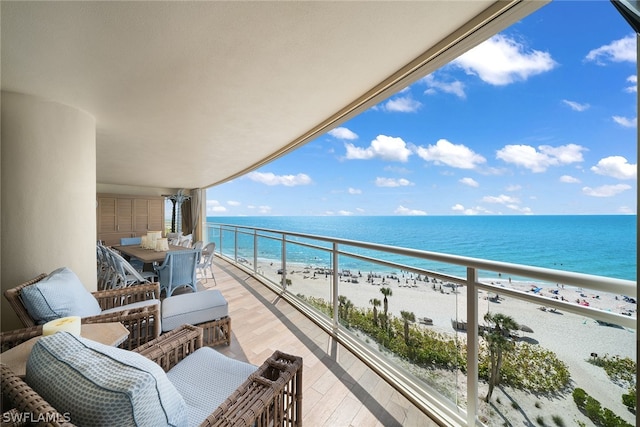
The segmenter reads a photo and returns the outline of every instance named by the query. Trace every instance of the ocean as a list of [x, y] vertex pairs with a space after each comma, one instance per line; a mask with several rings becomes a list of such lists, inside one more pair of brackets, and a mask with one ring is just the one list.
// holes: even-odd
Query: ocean
[[[584, 273], [637, 281], [637, 215], [567, 215], [563, 216], [422, 216], [272, 217], [207, 217], [208, 223], [217, 223], [250, 226], [369, 242], [442, 253]], [[317, 251], [301, 249], [288, 252], [288, 262], [317, 264]], [[280, 259], [280, 246], [276, 241], [259, 242], [259, 257], [266, 259]], [[353, 259], [347, 264], [341, 264], [343, 268], [359, 269], [358, 261]], [[217, 231], [210, 230], [208, 238], [217, 242]], [[253, 253], [241, 253], [239, 255], [249, 258]]]

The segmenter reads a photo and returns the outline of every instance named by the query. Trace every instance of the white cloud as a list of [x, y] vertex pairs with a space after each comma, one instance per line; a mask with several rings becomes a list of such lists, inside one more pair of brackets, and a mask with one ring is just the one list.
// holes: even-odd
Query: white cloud
[[329, 131], [328, 133], [332, 136], [338, 139], [345, 140], [354, 140], [358, 138], [358, 135], [347, 128], [343, 127], [338, 127]]
[[379, 187], [393, 187], [410, 186], [415, 185], [408, 180], [403, 178], [397, 179], [393, 178], [389, 178], [377, 177], [375, 181], [375, 185]]
[[227, 208], [223, 206], [216, 200], [207, 200], [206, 203], [206, 209], [207, 215], [212, 215], [216, 213], [220, 213], [228, 211], [227, 210]]
[[482, 201], [488, 203], [500, 204], [503, 205], [509, 209], [522, 213], [527, 214], [531, 214], [532, 210], [528, 207], [524, 207], [520, 206], [520, 199], [502, 194], [498, 196], [487, 196], [483, 197]]
[[412, 152], [407, 147], [405, 142], [400, 137], [392, 137], [384, 135], [378, 135], [371, 143], [369, 147], [365, 148], [357, 147], [350, 143], [345, 143], [346, 153], [345, 157], [348, 159], [357, 159], [366, 160], [376, 158], [388, 161], [408, 162], [407, 161]]
[[422, 105], [419, 101], [415, 100], [409, 95], [406, 96], [394, 98], [384, 103], [383, 108], [385, 111], [394, 112], [414, 112], [418, 110]]
[[625, 88], [625, 92], [632, 93], [637, 93], [637, 75], [633, 75], [628, 77], [626, 81], [631, 85]]
[[617, 184], [615, 185], [605, 185], [594, 188], [588, 187], [583, 187], [582, 191], [585, 195], [589, 196], [598, 197], [611, 197], [616, 195], [627, 190], [631, 189], [631, 186], [624, 184]]
[[349, 211], [345, 210], [339, 210], [338, 213], [338, 215], [344, 216], [348, 216], [353, 215], [353, 213]]
[[564, 175], [560, 177], [559, 181], [563, 183], [579, 183], [582, 182], [578, 179], [574, 177], [568, 175]]
[[452, 94], [460, 98], [467, 98], [464, 89], [464, 84], [460, 81], [456, 80], [451, 82], [447, 82], [441, 81], [436, 79], [433, 74], [431, 74], [420, 80], [427, 85], [427, 89], [425, 90], [425, 94], [433, 94], [439, 91], [450, 94]]
[[241, 204], [241, 202], [230, 200], [231, 201], [227, 201], [227, 204], [231, 206], [240, 206]]
[[586, 110], [591, 107], [590, 106], [589, 104], [581, 104], [577, 102], [573, 101], [566, 100], [562, 100], [562, 102], [569, 106], [569, 107], [575, 111], [581, 112]]
[[555, 67], [556, 63], [549, 53], [536, 50], [527, 50], [525, 46], [518, 42], [503, 35], [496, 35], [456, 59], [451, 63], [464, 69], [467, 74], [476, 75], [485, 82], [494, 85], [506, 85], [519, 80], [523, 81], [534, 75], [549, 71]]
[[600, 160], [597, 165], [592, 167], [591, 171], [597, 174], [611, 177], [623, 180], [636, 179], [637, 175], [637, 164], [630, 164], [625, 157], [619, 156], [610, 156]]
[[498, 196], [487, 196], [483, 197], [482, 201], [484, 202], [491, 203], [496, 203], [506, 205], [512, 205], [520, 203], [519, 199], [517, 198], [505, 195], [500, 195]]
[[526, 207], [521, 207], [517, 205], [513, 204], [510, 204], [506, 205], [508, 208], [516, 211], [522, 213], [529, 214], [532, 212], [530, 208]]
[[465, 185], [472, 187], [478, 187], [479, 185], [479, 183], [473, 179], [469, 177], [467, 177], [460, 179], [459, 182]]
[[419, 157], [426, 161], [431, 161], [437, 164], [444, 164], [453, 167], [463, 169], [474, 169], [480, 164], [485, 163], [487, 159], [461, 144], [453, 144], [445, 139], [439, 139], [435, 145], [430, 145], [427, 147], [418, 147], [416, 151]]
[[281, 175], [279, 176], [272, 173], [251, 172], [246, 176], [251, 180], [271, 186], [282, 185], [290, 187], [292, 186], [305, 185], [311, 184], [312, 180], [308, 175], [302, 173], [295, 175]]
[[622, 39], [616, 40], [607, 45], [591, 50], [587, 55], [585, 59], [588, 61], [594, 61], [599, 65], [603, 65], [607, 62], [636, 62], [636, 38], [635, 34], [631, 34]]
[[400, 215], [415, 216], [427, 215], [426, 211], [418, 210], [414, 209], [410, 209], [401, 205], [393, 212]]
[[349, 186], [348, 191], [347, 189], [348, 193], [353, 195], [358, 194], [362, 194], [362, 190], [350, 187]]
[[537, 152], [536, 148], [526, 145], [508, 145], [497, 151], [496, 157], [508, 163], [524, 167], [532, 171], [537, 173], [546, 171], [547, 167], [574, 163], [583, 161], [582, 151], [586, 151], [586, 148], [575, 144], [570, 144], [562, 146], [553, 147], [545, 145], [539, 146]]
[[612, 119], [618, 124], [624, 127], [629, 127], [629, 128], [638, 126], [637, 125], [637, 117], [635, 118], [630, 118], [619, 116], [613, 116]]
[[484, 208], [478, 206], [474, 208], [466, 208], [462, 205], [461, 204], [457, 204], [451, 207], [451, 209], [456, 212], [460, 212], [466, 215], [476, 215], [482, 213], [489, 214], [493, 213], [492, 212]]
[[504, 189], [507, 191], [511, 192], [518, 191], [522, 188], [521, 186], [516, 184], [511, 184], [513, 185], [509, 185]]
[[266, 205], [262, 205], [258, 207], [258, 212], [262, 214], [268, 214], [270, 213], [272, 209], [270, 206]]

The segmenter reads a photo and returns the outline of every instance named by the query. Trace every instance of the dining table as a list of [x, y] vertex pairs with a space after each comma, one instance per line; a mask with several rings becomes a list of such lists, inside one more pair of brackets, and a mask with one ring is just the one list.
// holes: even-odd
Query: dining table
[[167, 253], [174, 251], [186, 250], [190, 248], [174, 245], [169, 245], [169, 251], [157, 251], [153, 249], [147, 249], [143, 248], [139, 245], [116, 245], [112, 247], [122, 254], [131, 258], [136, 258], [143, 262], [145, 265], [154, 263], [155, 262], [162, 263], [164, 260]]

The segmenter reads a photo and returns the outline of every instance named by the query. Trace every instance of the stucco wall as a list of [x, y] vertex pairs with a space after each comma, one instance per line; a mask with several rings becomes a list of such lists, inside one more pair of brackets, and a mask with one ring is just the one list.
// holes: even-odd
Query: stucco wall
[[[42, 273], [48, 273], [61, 266], [66, 266], [73, 270], [89, 290], [96, 290], [96, 119], [83, 111], [55, 102], [17, 93], [2, 92], [1, 105], [1, 167], [1, 204], [2, 208], [1, 229], [1, 275], [2, 291]], [[21, 326], [3, 297], [2, 302], [2, 331]]]

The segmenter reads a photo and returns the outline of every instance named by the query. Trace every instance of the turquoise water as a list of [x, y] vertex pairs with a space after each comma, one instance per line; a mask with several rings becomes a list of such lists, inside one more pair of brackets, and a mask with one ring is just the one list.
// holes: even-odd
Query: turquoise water
[[[277, 230], [298, 232], [423, 250], [591, 274], [637, 281], [637, 216], [599, 215], [595, 216], [436, 216], [402, 217], [395, 216], [355, 217], [208, 217], [208, 222], [259, 227]], [[288, 262], [316, 264], [318, 252], [299, 247], [288, 252]], [[259, 243], [259, 257], [269, 259], [279, 259], [281, 246], [278, 242], [265, 240]], [[345, 264], [341, 263], [343, 268], [360, 268], [357, 259]], [[209, 238], [215, 241], [217, 232], [211, 232]], [[249, 258], [253, 252], [239, 255]]]

